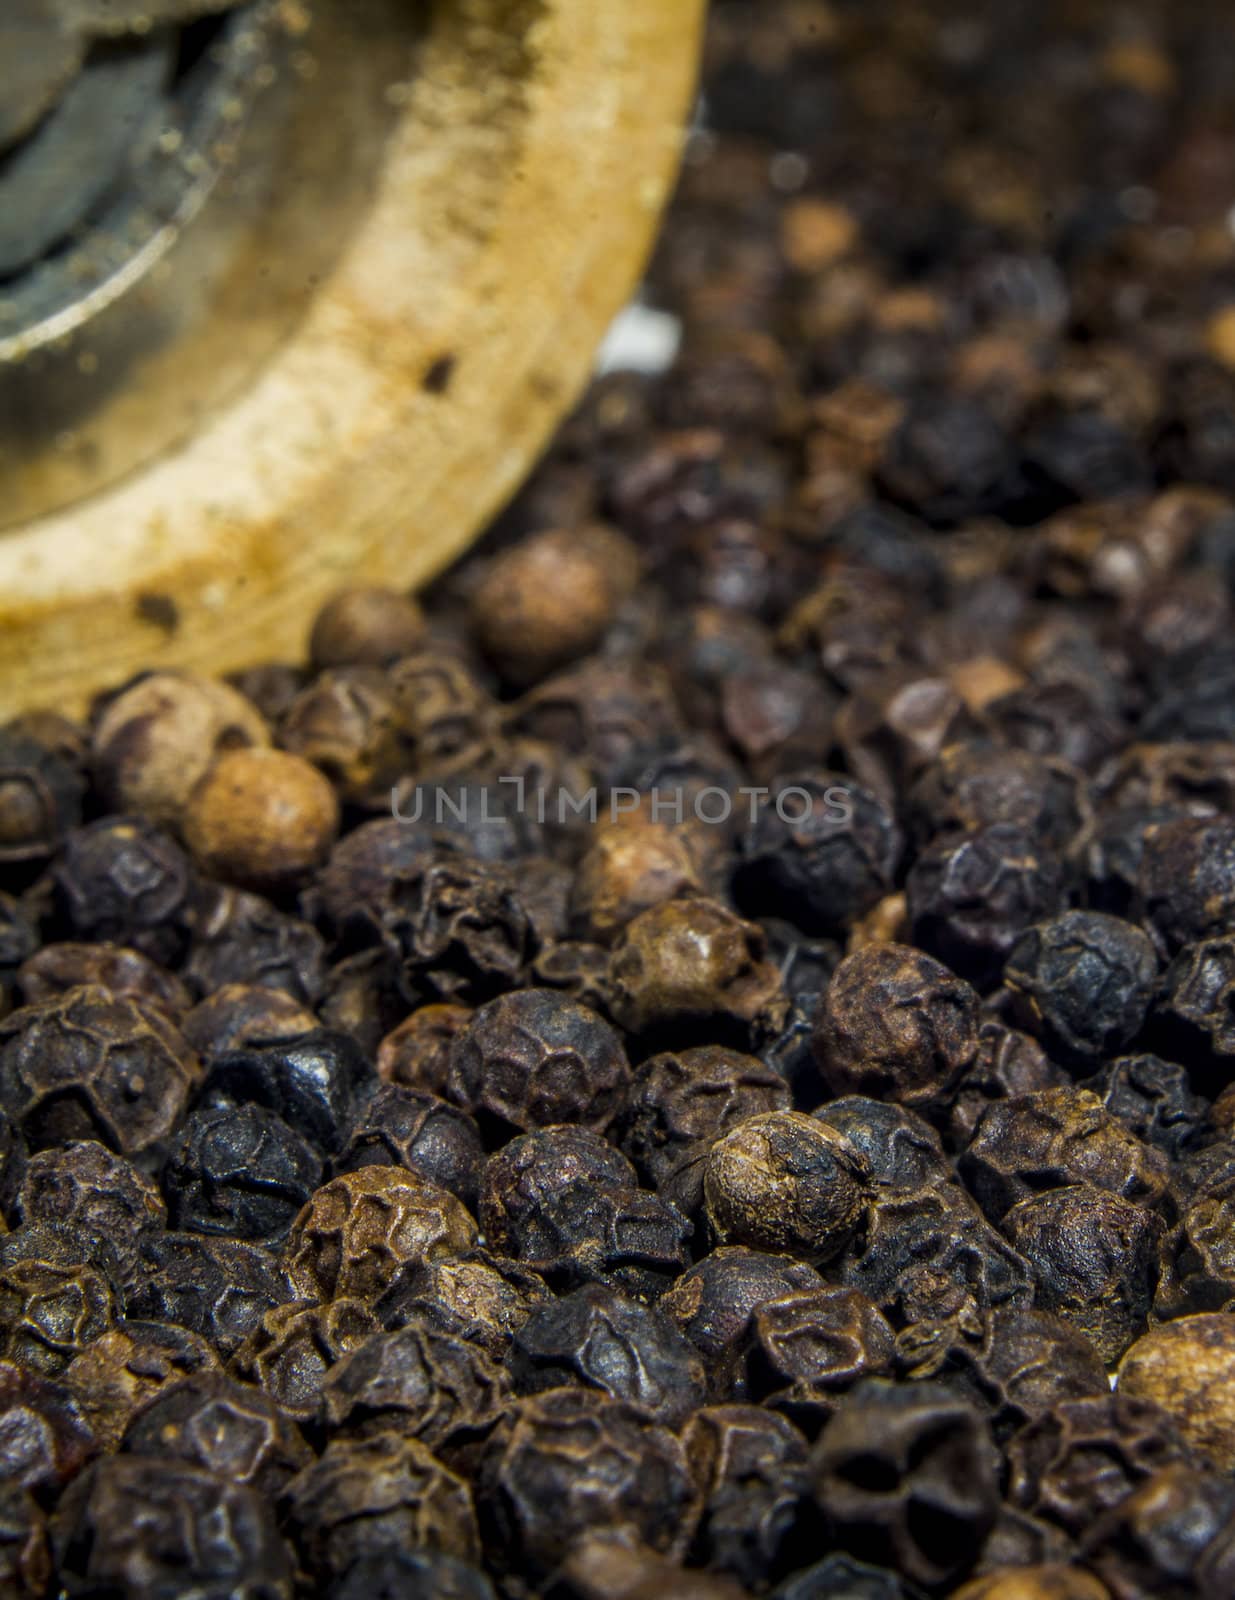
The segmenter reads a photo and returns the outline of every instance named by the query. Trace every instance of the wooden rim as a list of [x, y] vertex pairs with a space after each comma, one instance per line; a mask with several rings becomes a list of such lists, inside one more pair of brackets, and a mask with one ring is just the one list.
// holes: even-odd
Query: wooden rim
[[0, 712], [38, 703], [79, 711], [93, 692], [143, 669], [176, 665], [223, 672], [260, 660], [301, 657], [311, 613], [334, 588], [359, 579], [411, 587], [442, 568], [511, 493], [586, 380], [598, 340], [637, 280], [673, 177], [693, 87], [703, 0], [623, 0], [619, 6], [579, 5], [576, 0], [438, 0], [385, 162], [375, 203], [301, 325], [248, 390], [177, 451], [87, 503], [0, 535]]

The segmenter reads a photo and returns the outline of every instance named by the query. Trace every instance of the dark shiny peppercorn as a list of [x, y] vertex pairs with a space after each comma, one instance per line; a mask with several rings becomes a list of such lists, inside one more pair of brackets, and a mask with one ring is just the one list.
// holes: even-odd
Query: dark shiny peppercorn
[[447, 1086], [448, 1097], [468, 1111], [510, 1127], [524, 1130], [561, 1123], [578, 1123], [603, 1132], [622, 1109], [629, 1091], [630, 1069], [620, 1035], [596, 1013], [551, 990], [535, 989], [512, 992], [482, 1006], [459, 1036], [452, 1051]]
[[30, 1159], [17, 1206], [24, 1222], [55, 1224], [68, 1230], [106, 1239], [113, 1248], [120, 1288], [130, 1289], [137, 1279], [142, 1242], [165, 1227], [168, 1212], [155, 1184], [126, 1160], [91, 1140], [42, 1151]]
[[[65, 1495], [52, 1521], [52, 1539], [59, 1576], [70, 1594], [118, 1594], [142, 1600], [177, 1592], [224, 1593], [242, 1600], [286, 1600], [293, 1590], [287, 1553], [276, 1529], [272, 1507], [256, 1489], [226, 1481], [189, 1463], [131, 1455], [106, 1457], [87, 1470]], [[135, 1505], [143, 1508], [140, 1518], [131, 1515]]]
[[1022, 1026], [1039, 1038], [1053, 1059], [1072, 1065], [1084, 1065], [1118, 1053], [1139, 1034], [1154, 993], [1158, 967], [1152, 945], [1140, 927], [1102, 913], [1073, 911], [1029, 929], [1012, 949], [1004, 970], [1004, 981], [1010, 992], [1012, 1014]]
[[195, 875], [187, 857], [166, 833], [141, 817], [107, 817], [71, 832], [53, 874], [61, 915], [76, 938], [92, 941], [107, 941], [133, 948], [165, 965], [174, 965], [183, 949], [194, 919]]
[[835, 1257], [861, 1223], [869, 1189], [869, 1171], [859, 1151], [834, 1129], [800, 1112], [765, 1112], [740, 1123], [711, 1147], [704, 1170], [704, 1190], [708, 1219], [719, 1242], [744, 1244], [817, 1262]]
[[87, 1420], [70, 1387], [41, 1376], [25, 1366], [0, 1361], [0, 1481], [22, 1490], [53, 1490], [72, 1479], [99, 1448]]
[[740, 1121], [755, 1114], [789, 1109], [791, 1096], [784, 1078], [755, 1058], [714, 1045], [651, 1056], [636, 1072], [628, 1110], [624, 1116], [622, 1146], [645, 1179], [686, 1214], [695, 1214], [703, 1201], [703, 1169], [711, 1143]]
[[861, 1383], [825, 1427], [811, 1460], [812, 1492], [842, 1547], [868, 1559], [893, 1555], [896, 1567], [913, 1581], [938, 1587], [958, 1579], [973, 1563], [994, 1522], [999, 1500], [996, 1450], [979, 1412], [941, 1385], [929, 1383], [900, 1387], [879, 1378]]
[[763, 1303], [754, 1314], [747, 1369], [750, 1394], [796, 1421], [803, 1429], [813, 1435], [836, 1408], [844, 1393], [864, 1378], [892, 1374], [895, 1344], [892, 1329], [879, 1311], [865, 1296], [852, 1288], [833, 1288], [795, 1292]]
[[476, 1204], [483, 1153], [480, 1135], [472, 1118], [442, 1099], [393, 1084], [380, 1087], [353, 1124], [347, 1143], [332, 1165], [336, 1174], [368, 1165], [401, 1166], [446, 1189], [470, 1205]]
[[219, 1369], [218, 1357], [204, 1338], [180, 1326], [129, 1319], [108, 1331], [85, 1347], [64, 1372], [62, 1381], [72, 1392], [101, 1447], [116, 1450], [133, 1416], [157, 1395], [186, 1378]]
[[142, 1152], [170, 1133], [182, 1112], [199, 1071], [197, 1060], [173, 1025], [159, 1012], [98, 987], [84, 986], [53, 1000], [24, 1008], [0, 1024], [0, 1099], [21, 1127], [34, 1150], [66, 1140], [98, 1140], [124, 1156]]
[[1165, 1411], [1150, 1401], [1116, 1393], [1086, 1399], [1062, 1401], [1025, 1425], [1007, 1446], [1008, 1479], [1007, 1496], [1012, 1505], [1058, 1524], [1075, 1537], [1083, 1535], [1101, 1513], [1113, 1507], [1160, 1467], [1192, 1460], [1188, 1446]]
[[324, 994], [326, 965], [324, 940], [309, 923], [280, 911], [260, 895], [230, 888], [211, 888], [202, 900], [195, 922], [183, 975], [198, 994], [206, 998], [228, 985], [241, 983], [257, 985], [283, 992], [302, 1005], [314, 1006]]
[[146, 1243], [143, 1249], [144, 1272], [127, 1301], [128, 1314], [145, 1319], [175, 1323], [202, 1335], [223, 1356], [229, 1356], [253, 1329], [267, 1311], [290, 1298], [286, 1279], [276, 1258], [254, 1245], [190, 1233], [167, 1232]]
[[1136, 1137], [1174, 1161], [1204, 1143], [1210, 1134], [1207, 1102], [1192, 1092], [1188, 1074], [1183, 1066], [1151, 1054], [1123, 1056], [1106, 1064], [1095, 1076], [1084, 1081], [1084, 1087], [1099, 1096], [1108, 1111], [1119, 1119]]
[[220, 1235], [278, 1245], [322, 1178], [322, 1161], [317, 1152], [276, 1114], [256, 1104], [224, 1104], [202, 1107], [185, 1120], [182, 1135], [164, 1171], [163, 1186], [173, 1227], [190, 1232]]
[[328, 1372], [348, 1353], [381, 1329], [375, 1313], [360, 1300], [342, 1298], [323, 1303], [285, 1299], [265, 1312], [233, 1354], [228, 1370], [243, 1382], [259, 1386], [284, 1412], [306, 1425], [316, 1421], [320, 1410], [322, 1385]]
[[680, 1440], [639, 1408], [583, 1387], [555, 1389], [517, 1402], [486, 1444], [476, 1481], [477, 1502], [486, 1553], [495, 1566], [528, 1575], [548, 1573], [562, 1561], [579, 1537], [604, 1530], [627, 1530], [654, 1550], [680, 1554], [686, 1545], [697, 1493]]
[[922, 952], [895, 944], [875, 944], [848, 956], [836, 970], [822, 1002], [814, 1043], [820, 1073], [833, 1095], [856, 1094], [891, 1099], [915, 1109], [940, 1101], [972, 1063], [978, 1044], [978, 996], [968, 985]]
[[984, 990], [997, 982], [1007, 957], [1024, 930], [1058, 910], [1064, 892], [1063, 871], [1057, 858], [1024, 829], [1000, 822], [959, 836], [945, 836], [926, 847], [917, 857], [906, 878], [906, 892], [913, 937], [921, 947]]
[[311, 1458], [311, 1453], [295, 1424], [265, 1395], [216, 1371], [186, 1378], [148, 1403], [125, 1431], [122, 1449], [127, 1453], [150, 1458], [163, 1457], [200, 1467], [229, 1482], [252, 1486], [266, 1496], [274, 1496]]
[[326, 1581], [341, 1576], [360, 1558], [393, 1548], [426, 1549], [472, 1561], [479, 1552], [475, 1516], [468, 1484], [449, 1470], [417, 1439], [388, 1432], [358, 1439], [336, 1438], [320, 1457], [289, 1483], [280, 1501], [281, 1523], [292, 1539], [306, 1569]]
[[1145, 1328], [1157, 1285], [1163, 1229], [1160, 1219], [1140, 1205], [1084, 1184], [1052, 1190], [1021, 1201], [1004, 1216], [1002, 1227], [1013, 1246], [1029, 1262], [1038, 1283], [1034, 1304], [1059, 1316], [1082, 1332], [1108, 1364], [1115, 1361]]
[[112, 1326], [119, 1311], [112, 1279], [100, 1266], [78, 1257], [86, 1254], [85, 1244], [80, 1251], [72, 1249], [70, 1234], [56, 1248], [56, 1240], [27, 1229], [0, 1239], [0, 1360], [14, 1362], [46, 1377], [60, 1376], [80, 1351]]
[[807, 1443], [800, 1433], [784, 1418], [749, 1405], [717, 1405], [698, 1409], [682, 1432], [683, 1445], [691, 1472], [700, 1490], [699, 1516], [690, 1553], [691, 1562], [730, 1576], [752, 1588], [762, 1586], [768, 1573], [778, 1570], [786, 1542], [791, 1538], [800, 1500], [807, 1490]]
[[1089, 1090], [1072, 1087], [1052, 1089], [995, 1102], [985, 1113], [959, 1163], [961, 1174], [974, 1197], [993, 1220], [1000, 1219], [1012, 1205], [1044, 1190], [1072, 1184], [1089, 1184], [1133, 1202], [1152, 1205], [1160, 1199], [1166, 1186], [1167, 1164], [1161, 1153], [1140, 1141]]
[[222, 1101], [251, 1102], [274, 1112], [299, 1135], [329, 1153], [339, 1150], [346, 1141], [347, 1131], [362, 1102], [378, 1086], [374, 1068], [354, 1041], [345, 1034], [325, 1029], [267, 1044], [254, 1044], [217, 1054], [210, 1064], [200, 1096], [208, 1104]]
[[436, 1329], [429, 1319], [411, 1320], [397, 1330], [373, 1334], [342, 1356], [326, 1375], [321, 1392], [321, 1416], [331, 1435], [369, 1436], [387, 1431], [413, 1436], [432, 1449], [439, 1450], [462, 1438], [479, 1435], [495, 1421], [508, 1395], [504, 1373], [480, 1350], [456, 1334]]
[[785, 916], [808, 934], [838, 934], [871, 909], [892, 887], [903, 841], [891, 810], [871, 791], [834, 772], [806, 772], [789, 775], [774, 786], [771, 801], [761, 806], [743, 841], [733, 889], [738, 903], [747, 914]]
[[476, 1225], [468, 1212], [453, 1195], [411, 1172], [395, 1167], [369, 1166], [342, 1174], [317, 1190], [294, 1223], [283, 1255], [289, 1279], [299, 1297], [326, 1301], [343, 1296], [375, 1301], [403, 1267], [431, 1259], [436, 1254], [464, 1252], [476, 1243]]
[[536, 1308], [514, 1335], [506, 1364], [517, 1392], [525, 1395], [577, 1382], [640, 1406], [672, 1426], [681, 1425], [704, 1400], [706, 1393], [704, 1366], [692, 1347], [667, 1316], [602, 1285], [588, 1285]]

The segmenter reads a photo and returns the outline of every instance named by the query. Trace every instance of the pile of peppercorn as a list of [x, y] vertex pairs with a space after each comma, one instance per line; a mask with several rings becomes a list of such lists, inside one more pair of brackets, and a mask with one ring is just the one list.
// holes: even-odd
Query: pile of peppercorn
[[648, 282], [684, 329], [672, 371], [602, 379], [480, 548], [422, 599], [351, 588], [317, 617], [305, 664], [272, 664], [223, 682], [156, 671], [101, 698], [85, 724], [35, 710], [0, 729], [0, 1594], [127, 1600], [741, 1600], [1228, 1600], [1235, 1591], [1235, 642], [1235, 34], [1210, 4], [725, 0], [713, 10], [705, 67], [706, 114]]

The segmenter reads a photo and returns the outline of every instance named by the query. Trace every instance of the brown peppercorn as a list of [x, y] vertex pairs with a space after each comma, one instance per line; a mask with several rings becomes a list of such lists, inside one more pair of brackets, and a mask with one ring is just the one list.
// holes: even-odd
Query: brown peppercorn
[[318, 1459], [291, 1481], [280, 1500], [281, 1521], [295, 1545], [305, 1569], [322, 1581], [338, 1580], [359, 1557], [390, 1547], [433, 1550], [474, 1561], [480, 1550], [469, 1484], [446, 1468], [420, 1441], [390, 1431], [361, 1439], [341, 1438], [332, 1441]]
[[947, 1128], [950, 1148], [954, 1150], [969, 1144], [984, 1112], [991, 1103], [1015, 1096], [1068, 1085], [1072, 1081], [1068, 1073], [1049, 1059], [1038, 1042], [1029, 1035], [995, 1021], [984, 1021], [979, 1029], [978, 1050], [974, 1061], [958, 1082], [947, 1113]]
[[214, 1473], [224, 1481], [251, 1486], [267, 1496], [275, 1496], [313, 1457], [298, 1428], [265, 1393], [209, 1369], [182, 1380], [153, 1398], [132, 1421], [124, 1436], [122, 1448], [128, 1454], [186, 1462]]
[[482, 757], [492, 746], [499, 729], [499, 708], [474, 673], [462, 658], [440, 650], [421, 650], [400, 660], [389, 672], [400, 722], [410, 736], [413, 773], [457, 771]]
[[410, 759], [410, 741], [401, 723], [387, 675], [374, 668], [351, 667], [323, 673], [297, 695], [278, 725], [278, 747], [313, 764], [331, 780], [343, 802], [372, 810], [389, 806], [392, 788], [407, 771]]
[[364, 1438], [387, 1431], [416, 1438], [431, 1449], [440, 1451], [468, 1436], [476, 1436], [495, 1421], [508, 1395], [506, 1376], [482, 1351], [457, 1335], [437, 1329], [427, 1320], [414, 1320], [393, 1331], [375, 1333], [344, 1355], [329, 1371], [322, 1385], [322, 1418], [331, 1433]]
[[615, 530], [599, 523], [544, 532], [526, 539], [495, 558], [479, 584], [472, 600], [472, 625], [482, 647], [511, 683], [533, 683], [551, 670], [587, 653], [601, 636], [635, 583], [639, 561], [634, 546]]
[[471, 1009], [463, 1005], [440, 1003], [420, 1007], [381, 1041], [376, 1056], [377, 1071], [383, 1082], [397, 1084], [419, 1092], [439, 1095], [444, 1092], [447, 1080], [450, 1052], [457, 1037], [463, 1032], [472, 1014]]
[[261, 890], [293, 887], [327, 859], [339, 827], [339, 801], [330, 783], [314, 766], [296, 756], [270, 749], [241, 749], [223, 753], [194, 788], [185, 808], [183, 827], [188, 848], [203, 871], [232, 884]]
[[1168, 1168], [1164, 1155], [1138, 1140], [1088, 1089], [1061, 1087], [996, 1101], [987, 1109], [958, 1165], [967, 1187], [989, 1217], [997, 1222], [1013, 1205], [1046, 1189], [1086, 1183], [1133, 1202], [1153, 1206], [1165, 1191]]
[[989, 1573], [971, 1580], [953, 1593], [950, 1600], [1112, 1600], [1109, 1592], [1093, 1574], [1062, 1564], [1045, 1564], [1032, 1566], [1013, 1567]]
[[320, 1412], [322, 1386], [328, 1373], [345, 1355], [381, 1329], [377, 1317], [367, 1305], [355, 1299], [339, 1298], [324, 1304], [294, 1300], [269, 1308], [235, 1351], [227, 1370], [243, 1382], [259, 1386], [284, 1412], [306, 1425], [316, 1420]]
[[670, 902], [642, 913], [623, 930], [613, 951], [609, 972], [613, 1013], [622, 1026], [635, 1033], [688, 1030], [696, 1041], [705, 1028], [735, 1044], [764, 1039], [782, 1027], [789, 1006], [776, 967], [766, 959], [766, 938], [758, 925], [743, 920], [718, 901], [696, 898]]
[[0, 1261], [0, 1361], [10, 1361], [49, 1378], [62, 1374], [81, 1350], [107, 1331], [115, 1322], [117, 1309], [113, 1288], [104, 1272], [94, 1265], [68, 1259], [75, 1251], [53, 1253], [42, 1248], [42, 1240], [15, 1233], [4, 1240]]
[[677, 1600], [746, 1600], [746, 1591], [726, 1578], [684, 1569], [674, 1560], [655, 1553], [625, 1532], [611, 1533], [587, 1533], [574, 1544], [566, 1558], [554, 1574], [551, 1590], [544, 1591], [555, 1600], [659, 1600], [667, 1594]]
[[17, 973], [17, 981], [26, 1005], [52, 999], [68, 990], [86, 984], [100, 985], [118, 996], [130, 998], [163, 1011], [170, 1021], [180, 1026], [192, 1005], [192, 997], [182, 981], [138, 951], [112, 945], [66, 942], [47, 944], [23, 962]]
[[522, 1130], [572, 1122], [603, 1132], [623, 1107], [630, 1083], [630, 1069], [619, 1034], [596, 1013], [551, 989], [523, 989], [503, 995], [478, 1009], [452, 1048], [446, 1091], [450, 1100], [482, 1119]]
[[359, 586], [340, 590], [320, 608], [312, 628], [308, 647], [313, 664], [319, 671], [337, 667], [360, 666], [380, 667], [414, 652], [422, 643], [425, 627], [423, 614], [415, 601], [396, 591], [375, 586]]
[[384, 1166], [370, 1166], [340, 1175], [318, 1190], [293, 1224], [285, 1252], [286, 1269], [294, 1291], [303, 1298], [325, 1301], [341, 1297], [375, 1300], [406, 1263], [423, 1261], [442, 1253], [466, 1251], [476, 1243], [476, 1225], [458, 1199], [408, 1170]]
[[286, 1041], [316, 1030], [319, 1025], [314, 1013], [283, 990], [254, 984], [237, 983], [224, 985], [194, 1007], [183, 1020], [182, 1031], [189, 1045], [208, 1063], [217, 1055], [281, 1040]]
[[858, 1150], [832, 1128], [800, 1112], [778, 1111], [747, 1118], [712, 1145], [704, 1170], [704, 1191], [709, 1221], [720, 1243], [739, 1243], [816, 1262], [826, 1261], [838, 1254], [861, 1223], [870, 1185], [870, 1171]]
[[1115, 1362], [1146, 1326], [1157, 1283], [1164, 1230], [1159, 1218], [1142, 1206], [1086, 1184], [1050, 1190], [1020, 1201], [1003, 1218], [1002, 1229], [1015, 1249], [1028, 1261], [1037, 1279], [1036, 1306], [1054, 1313], [1083, 1333], [1107, 1364]]
[[61, 1380], [70, 1389], [102, 1449], [116, 1450], [131, 1419], [154, 1397], [197, 1373], [219, 1370], [218, 1358], [205, 1339], [183, 1327], [128, 1319], [91, 1342], [71, 1361]]
[[874, 1377], [860, 1384], [826, 1425], [811, 1460], [812, 1491], [819, 1508], [829, 1519], [839, 1544], [857, 1555], [879, 1560], [892, 1556], [899, 1571], [913, 1581], [937, 1588], [956, 1581], [972, 1565], [995, 1520], [999, 1499], [996, 1450], [979, 1412], [941, 1384], [925, 1383], [901, 1386]]
[[736, 1124], [759, 1113], [790, 1109], [790, 1090], [781, 1075], [755, 1058], [714, 1045], [651, 1056], [636, 1072], [629, 1108], [624, 1115], [622, 1146], [644, 1179], [688, 1216], [697, 1213], [703, 1198], [703, 1170], [711, 1144]]
[[[1015, 1306], [1001, 1306], [984, 1316], [977, 1339], [961, 1349], [953, 1342], [941, 1352], [942, 1362], [930, 1364], [929, 1377], [945, 1371], [950, 1382], [958, 1383], [987, 1411], [996, 1440], [1003, 1442], [1016, 1429], [1062, 1400], [1106, 1395], [1110, 1390], [1106, 1367], [1092, 1343], [1072, 1325], [1047, 1312]], [[906, 1354], [910, 1330], [901, 1336], [899, 1355]], [[910, 1368], [909, 1376], [920, 1375]]]
[[241, 748], [269, 746], [271, 736], [261, 713], [240, 693], [221, 682], [189, 673], [156, 672], [142, 678], [109, 701], [93, 730], [91, 757], [96, 780], [112, 809], [142, 814], [173, 831], [180, 827], [191, 791], [220, 753]]
[[161, 1012], [90, 985], [70, 990], [56, 999], [23, 1008], [0, 1024], [0, 1099], [35, 1150], [72, 1139], [96, 1139], [124, 1156], [147, 1150], [172, 1130], [199, 1075], [199, 1064], [182, 1037]]
[[642, 813], [632, 811], [600, 827], [577, 869], [571, 899], [574, 926], [581, 937], [606, 945], [640, 913], [684, 893], [702, 890], [701, 863], [687, 830], [653, 820]]
[[1163, 1408], [1186, 1440], [1224, 1474], [1235, 1470], [1235, 1314], [1224, 1312], [1186, 1316], [1151, 1329], [1126, 1351], [1118, 1371], [1118, 1392], [1133, 1399], [1153, 1401]]
[[514, 1260], [479, 1250], [460, 1257], [440, 1256], [400, 1276], [378, 1303], [377, 1311], [386, 1329], [395, 1329], [419, 1319], [477, 1347], [497, 1362], [504, 1361], [513, 1335], [536, 1307], [551, 1298], [543, 1278]]
[[1058, 1524], [1073, 1536], [1082, 1536], [1101, 1513], [1116, 1505], [1161, 1466], [1192, 1460], [1190, 1448], [1166, 1411], [1149, 1400], [1119, 1393], [1059, 1402], [1020, 1429], [1007, 1446], [1008, 1501], [1015, 1507]]
[[814, 1043], [820, 1073], [833, 1095], [857, 1094], [890, 1099], [915, 1109], [940, 1102], [975, 1060], [978, 1044], [978, 996], [968, 985], [922, 952], [894, 944], [871, 945], [845, 958], [836, 969], [821, 1005]]
[[584, 1535], [609, 1530], [627, 1532], [657, 1551], [680, 1555], [687, 1543], [696, 1494], [680, 1440], [638, 1408], [589, 1388], [554, 1389], [515, 1403], [486, 1444], [476, 1480], [477, 1503], [487, 1552], [494, 1566], [528, 1575], [546, 1576]]

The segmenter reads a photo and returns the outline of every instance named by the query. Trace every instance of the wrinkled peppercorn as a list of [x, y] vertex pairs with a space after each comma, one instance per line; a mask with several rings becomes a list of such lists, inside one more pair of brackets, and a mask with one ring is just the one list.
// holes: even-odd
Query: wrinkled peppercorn
[[160, 1010], [175, 1024], [181, 1025], [192, 1005], [192, 997], [181, 980], [137, 951], [118, 946], [67, 942], [48, 944], [22, 962], [16, 977], [25, 1003], [32, 1004], [53, 999], [70, 989], [86, 985], [98, 985], [117, 995]]
[[754, 1314], [747, 1368], [750, 1394], [792, 1418], [812, 1436], [836, 1408], [841, 1395], [865, 1377], [891, 1375], [895, 1345], [892, 1330], [877, 1308], [858, 1291], [844, 1287], [787, 1294], [763, 1303]]
[[231, 984], [253, 984], [283, 992], [302, 1005], [312, 1006], [321, 998], [325, 987], [325, 951], [323, 941], [311, 924], [281, 912], [260, 895], [227, 888], [213, 888], [200, 899], [184, 974], [190, 985], [204, 998]]
[[383, 1166], [369, 1166], [341, 1174], [315, 1192], [293, 1224], [284, 1255], [289, 1280], [297, 1294], [307, 1299], [330, 1300], [341, 1296], [375, 1300], [405, 1264], [423, 1262], [440, 1253], [465, 1251], [476, 1242], [476, 1226], [457, 1198], [408, 1170]]
[[825, 1427], [811, 1460], [812, 1493], [843, 1547], [860, 1556], [893, 1555], [897, 1568], [913, 1580], [934, 1586], [957, 1580], [972, 1564], [994, 1521], [999, 1498], [996, 1451], [978, 1411], [940, 1385], [926, 1383], [903, 1388], [873, 1377], [862, 1384]]
[[88, 1344], [63, 1373], [63, 1383], [71, 1390], [101, 1447], [111, 1450], [117, 1448], [131, 1420], [149, 1400], [188, 1377], [219, 1369], [217, 1356], [204, 1338], [180, 1326], [129, 1319]]
[[198, 1062], [179, 1033], [161, 1012], [90, 985], [68, 991], [57, 999], [26, 1007], [0, 1024], [0, 1099], [22, 1128], [28, 1143], [37, 1150], [64, 1140], [98, 1140], [124, 1156], [142, 1152], [170, 1133], [182, 1111], [198, 1073]]
[[403, 1167], [450, 1191], [469, 1205], [476, 1203], [483, 1152], [480, 1135], [472, 1118], [447, 1102], [397, 1085], [387, 1084], [378, 1089], [352, 1126], [348, 1142], [333, 1163], [336, 1174], [372, 1164]]
[[132, 1165], [94, 1141], [84, 1141], [42, 1151], [31, 1158], [19, 1195], [18, 1211], [25, 1222], [55, 1224], [71, 1232], [106, 1239], [112, 1247], [120, 1288], [132, 1288], [140, 1269], [138, 1263], [143, 1240], [163, 1229], [168, 1213], [156, 1186]]
[[290, 1298], [286, 1278], [275, 1257], [254, 1245], [189, 1233], [167, 1232], [146, 1243], [143, 1249], [144, 1271], [127, 1302], [128, 1314], [141, 1318], [178, 1324], [204, 1337], [224, 1357], [231, 1354], [269, 1310]]
[[833, 1095], [864, 1094], [876, 1099], [887, 1098], [916, 1109], [941, 1099], [975, 1058], [978, 1039], [978, 998], [972, 989], [937, 962], [900, 944], [871, 945], [841, 961], [823, 998], [814, 1044], [820, 1072]]
[[277, 1114], [296, 1134], [329, 1153], [344, 1145], [353, 1117], [377, 1084], [374, 1070], [359, 1047], [346, 1034], [320, 1029], [269, 1043], [258, 1042], [215, 1053], [201, 1090], [201, 1099], [208, 1104], [223, 1102], [253, 1103]]
[[797, 1112], [772, 1112], [745, 1119], [712, 1146], [704, 1170], [704, 1189], [708, 1219], [719, 1241], [786, 1253], [816, 1262], [834, 1258], [861, 1223], [869, 1185], [869, 1172], [863, 1157], [843, 1136], [821, 1122]]
[[604, 1131], [624, 1104], [631, 1075], [620, 1035], [595, 1012], [551, 990], [533, 989], [516, 992], [483, 1005], [457, 1038], [452, 1051], [446, 1089], [452, 1101], [487, 1120], [524, 1130], [569, 1122]]
[[682, 1423], [704, 1401], [706, 1389], [703, 1364], [672, 1321], [659, 1312], [601, 1285], [588, 1285], [535, 1308], [514, 1335], [506, 1363], [517, 1392], [525, 1395], [577, 1382], [603, 1391], [614, 1398], [637, 1404], [671, 1425]]
[[381, 1329], [374, 1311], [357, 1299], [339, 1298], [325, 1304], [285, 1299], [262, 1315], [233, 1354], [228, 1370], [244, 1382], [257, 1385], [289, 1415], [306, 1424], [316, 1421], [320, 1410], [322, 1385], [327, 1374], [346, 1354]]
[[777, 1569], [796, 1520], [798, 1502], [807, 1491], [807, 1444], [788, 1420], [749, 1405], [720, 1405], [699, 1408], [683, 1431], [683, 1444], [690, 1470], [700, 1490], [699, 1510], [690, 1559], [752, 1587], [762, 1584], [767, 1573]]
[[1235, 1317], [1225, 1312], [1184, 1317], [1152, 1329], [1127, 1350], [1118, 1370], [1118, 1393], [1137, 1399], [1156, 1401], [1169, 1415], [1185, 1439], [1223, 1472], [1229, 1472], [1235, 1460], [1235, 1386], [1232, 1382], [1231, 1352], [1235, 1347]]
[[162, 1176], [172, 1226], [188, 1232], [222, 1235], [278, 1246], [321, 1179], [322, 1158], [277, 1115], [256, 1104], [204, 1106], [186, 1120], [183, 1133]]
[[133, 948], [163, 965], [173, 965], [182, 951], [194, 918], [195, 879], [189, 859], [167, 834], [142, 817], [107, 817], [70, 832], [53, 873], [61, 916], [77, 939], [114, 943]]

